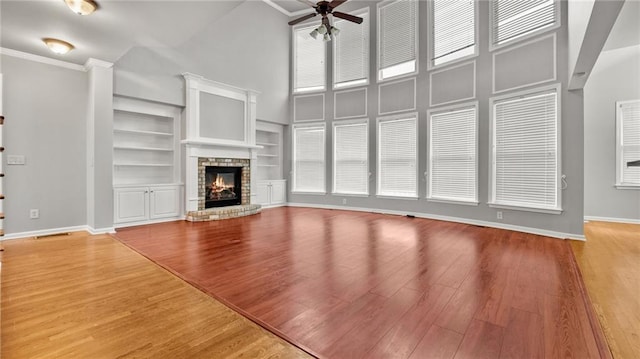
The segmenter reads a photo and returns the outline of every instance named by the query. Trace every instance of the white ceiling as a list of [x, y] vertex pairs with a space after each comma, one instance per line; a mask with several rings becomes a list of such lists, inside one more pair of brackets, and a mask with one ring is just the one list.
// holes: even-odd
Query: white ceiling
[[[160, 47], [164, 46], [173, 47], [184, 42], [215, 21], [231, 11], [245, 0], [223, 1], [225, 0], [177, 1], [156, 0], [150, 1], [98, 0], [101, 9], [88, 16], [78, 16], [68, 9], [63, 0], [0, 0], [0, 47], [11, 49], [66, 61], [82, 65], [91, 57], [110, 62], [114, 62], [134, 46]], [[59, 38], [74, 44], [76, 48], [67, 55], [61, 56], [51, 53], [41, 40], [45, 37]]]
[[[114, 62], [134, 46], [159, 47], [174, 47], [184, 42], [202, 30], [213, 21], [221, 18], [245, 1], [261, 1], [259, 0], [201, 0], [191, 1], [169, 0], [98, 0], [101, 9], [89, 16], [79, 16], [70, 11], [62, 0], [0, 0], [0, 47], [11, 49], [66, 61], [83, 65], [89, 57]], [[627, 0], [624, 5], [604, 48], [606, 50], [640, 44], [640, 1]], [[289, 16], [300, 16], [313, 11], [308, 4], [295, 0], [261, 0], [275, 4], [274, 8]], [[44, 37], [54, 37], [73, 43], [77, 48], [65, 56], [53, 55], [40, 40]]]

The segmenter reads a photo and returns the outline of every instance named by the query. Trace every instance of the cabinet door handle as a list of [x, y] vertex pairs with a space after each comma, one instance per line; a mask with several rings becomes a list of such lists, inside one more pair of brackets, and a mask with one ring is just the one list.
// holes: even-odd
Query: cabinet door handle
[[147, 191], [143, 192], [146, 193], [150, 193]]

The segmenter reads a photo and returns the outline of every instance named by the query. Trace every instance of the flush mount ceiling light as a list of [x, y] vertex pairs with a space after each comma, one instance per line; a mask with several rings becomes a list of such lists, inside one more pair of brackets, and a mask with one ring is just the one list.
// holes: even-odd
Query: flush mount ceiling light
[[57, 39], [51, 38], [43, 38], [42, 41], [48, 46], [50, 50], [56, 54], [63, 55], [74, 49], [73, 45], [65, 41]]
[[81, 15], [88, 15], [94, 12], [98, 8], [98, 4], [92, 0], [65, 0], [66, 5], [75, 13]]

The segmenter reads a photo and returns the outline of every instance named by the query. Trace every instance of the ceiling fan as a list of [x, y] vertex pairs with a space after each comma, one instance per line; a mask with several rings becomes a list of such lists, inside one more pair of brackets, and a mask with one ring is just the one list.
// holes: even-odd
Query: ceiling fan
[[316, 12], [301, 17], [288, 22], [289, 25], [294, 25], [316, 16], [318, 14], [322, 16], [322, 24], [316, 31], [315, 37], [313, 33], [311, 34], [315, 39], [317, 33], [324, 34], [331, 36], [333, 31], [336, 35], [338, 30], [329, 23], [328, 15], [332, 15], [339, 18], [359, 24], [363, 22], [363, 18], [341, 12], [333, 11], [335, 8], [347, 1], [348, 0], [334, 0], [330, 2], [322, 0], [316, 3], [309, 0], [297, 0], [314, 8]]

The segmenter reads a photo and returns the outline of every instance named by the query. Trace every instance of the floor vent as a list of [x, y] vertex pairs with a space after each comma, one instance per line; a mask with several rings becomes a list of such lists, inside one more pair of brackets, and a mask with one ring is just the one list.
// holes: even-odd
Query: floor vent
[[61, 236], [68, 236], [72, 234], [69, 232], [60, 232], [62, 233], [45, 234], [47, 235], [34, 236], [34, 239], [40, 239], [52, 237]]

